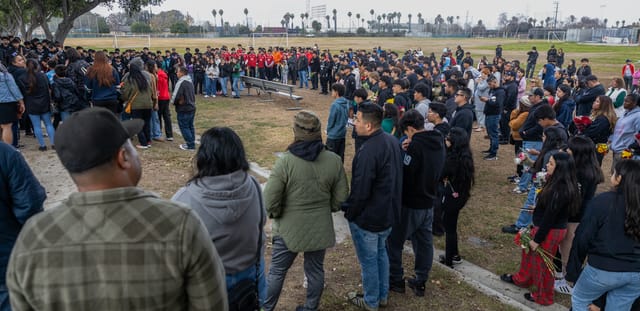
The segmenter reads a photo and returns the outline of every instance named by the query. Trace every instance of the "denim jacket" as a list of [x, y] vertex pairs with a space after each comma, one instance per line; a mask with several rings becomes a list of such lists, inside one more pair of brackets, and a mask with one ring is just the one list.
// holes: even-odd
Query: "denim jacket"
[[23, 99], [23, 96], [18, 87], [12, 75], [8, 73], [0, 73], [0, 103], [16, 102]]

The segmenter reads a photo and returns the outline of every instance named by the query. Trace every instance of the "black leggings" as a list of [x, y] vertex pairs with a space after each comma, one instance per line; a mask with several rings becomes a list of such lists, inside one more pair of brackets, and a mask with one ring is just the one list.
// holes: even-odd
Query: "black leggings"
[[443, 221], [446, 235], [445, 244], [446, 242], [445, 251], [445, 255], [446, 263], [450, 265], [453, 257], [459, 255], [458, 244], [458, 239], [457, 228], [459, 212], [464, 206], [468, 200], [468, 196], [466, 197], [459, 196], [458, 198], [454, 198], [448, 191], [445, 195], [445, 200], [442, 206], [443, 214]]

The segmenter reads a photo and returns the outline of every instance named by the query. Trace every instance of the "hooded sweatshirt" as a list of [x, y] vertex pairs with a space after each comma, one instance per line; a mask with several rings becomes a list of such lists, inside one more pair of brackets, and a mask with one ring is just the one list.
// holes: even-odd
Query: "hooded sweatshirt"
[[443, 137], [438, 131], [422, 131], [414, 134], [412, 138], [403, 161], [403, 187], [402, 204], [403, 208], [420, 209], [429, 209], [433, 206], [433, 202], [436, 197], [438, 181], [440, 180], [444, 165], [446, 153], [444, 146]]
[[[239, 170], [230, 174], [225, 175], [204, 177], [191, 182], [177, 191], [171, 200], [183, 203], [192, 208], [203, 221], [218, 252], [223, 262], [226, 274], [234, 274], [245, 270], [256, 264], [256, 255], [258, 243], [260, 217], [263, 206], [258, 192], [259, 190], [254, 178], [244, 171]], [[261, 215], [267, 215], [263, 211]]]
[[346, 128], [349, 110], [349, 101], [344, 97], [339, 97], [331, 104], [327, 127], [327, 137], [334, 140], [341, 139], [345, 139], [346, 135]]

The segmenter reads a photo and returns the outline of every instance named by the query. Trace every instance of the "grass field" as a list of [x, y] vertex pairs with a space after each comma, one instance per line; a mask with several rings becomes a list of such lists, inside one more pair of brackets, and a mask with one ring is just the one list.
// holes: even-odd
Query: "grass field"
[[[482, 161], [480, 151], [488, 148], [483, 133], [473, 133], [472, 142], [477, 173], [472, 198], [460, 214], [459, 227], [460, 252], [462, 257], [497, 274], [515, 272], [519, 263], [520, 251], [512, 242], [513, 236], [500, 233], [500, 227], [514, 222], [525, 197], [511, 194], [512, 185], [504, 177], [514, 174], [513, 146], [500, 146], [499, 161]], [[206, 99], [199, 96], [197, 100], [196, 132], [200, 133], [213, 126], [229, 126], [239, 133], [244, 143], [249, 158], [268, 168], [276, 161], [276, 153], [284, 151], [292, 139], [291, 122], [295, 112], [284, 109], [294, 104], [278, 96], [274, 102], [265, 102], [254, 96], [244, 96], [239, 100], [218, 97]], [[350, 48], [368, 49], [378, 45], [398, 51], [421, 47], [425, 53], [441, 51], [443, 47], [455, 48], [459, 43], [477, 59], [482, 55], [493, 56], [493, 48], [499, 41], [504, 47], [504, 56], [508, 59], [524, 59], [526, 51], [533, 45], [537, 45], [543, 59], [549, 43], [542, 41], [525, 41], [486, 39], [453, 40], [441, 39], [379, 38], [304, 38], [298, 39], [290, 38], [290, 46], [310, 46], [314, 44], [333, 50]], [[511, 310], [492, 298], [482, 295], [467, 286], [446, 270], [435, 267], [428, 289], [427, 299], [418, 299], [408, 294], [404, 296], [391, 295], [391, 310], [451, 310], [453, 300], [458, 310]], [[152, 149], [141, 152], [144, 168], [141, 186], [168, 198], [191, 176], [191, 154], [179, 150], [177, 146], [182, 140], [178, 137], [174, 143], [155, 143]], [[327, 284], [322, 304], [324, 310], [351, 310], [345, 305], [344, 294], [347, 290], [357, 290], [360, 282], [359, 267], [349, 240], [328, 251], [325, 266], [327, 273]], [[581, 45], [566, 43], [555, 43], [556, 48], [564, 48], [568, 59], [590, 57], [594, 73], [601, 77], [619, 76], [623, 59], [639, 55], [637, 47], [609, 47]], [[226, 38], [212, 40], [190, 39], [152, 39], [152, 50], [174, 47], [178, 49], [212, 46], [246, 44], [247, 38]], [[301, 260], [297, 260], [288, 277], [280, 304], [283, 310], [292, 310], [303, 300]], [[302, 108], [315, 111], [325, 124], [331, 99], [316, 92], [296, 89], [296, 93], [304, 97], [300, 104]], [[97, 48], [110, 48], [111, 39], [67, 39], [66, 44]], [[349, 175], [353, 153], [353, 141], [347, 138], [345, 167]], [[556, 295], [556, 302], [569, 306], [568, 296]], [[436, 238], [436, 247], [444, 248], [444, 239]], [[602, 168], [609, 172], [610, 159], [606, 158]], [[407, 264], [405, 268], [412, 272], [411, 265]], [[604, 85], [608, 85], [609, 80], [603, 80]]]

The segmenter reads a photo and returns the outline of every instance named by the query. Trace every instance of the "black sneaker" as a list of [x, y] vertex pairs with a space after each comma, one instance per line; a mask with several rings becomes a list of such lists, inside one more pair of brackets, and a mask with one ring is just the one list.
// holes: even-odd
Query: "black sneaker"
[[502, 229], [501, 229], [503, 233], [517, 234], [519, 231], [519, 230], [514, 223], [511, 225], [502, 227]]
[[410, 278], [408, 279], [407, 280], [407, 284], [409, 288], [413, 290], [414, 294], [419, 297], [423, 297], [425, 293], [425, 282], [423, 281], [419, 281], [414, 278]]
[[450, 267], [454, 267], [452, 266], [455, 265], [462, 263], [462, 258], [458, 255], [453, 256], [452, 259], [451, 263], [447, 263], [446, 260], [446, 256], [444, 255], [440, 255], [439, 258], [439, 262]]
[[45, 146], [41, 146], [37, 149], [40, 151], [47, 151], [47, 147]]
[[389, 283], [389, 290], [394, 292], [401, 293], [405, 293], [405, 281], [403, 280], [398, 281], [390, 280]]
[[481, 151], [481, 153], [486, 155], [491, 153], [491, 150], [483, 150], [485, 151]]

